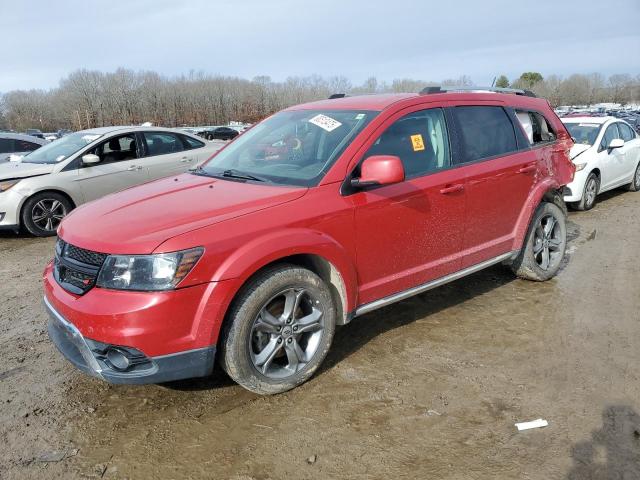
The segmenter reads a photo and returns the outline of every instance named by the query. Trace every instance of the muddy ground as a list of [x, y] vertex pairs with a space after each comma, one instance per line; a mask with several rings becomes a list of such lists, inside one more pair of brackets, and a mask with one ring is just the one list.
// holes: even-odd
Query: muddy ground
[[[640, 222], [640, 193], [607, 193], [592, 212], [570, 214], [569, 261], [556, 279], [540, 284], [517, 280], [500, 266], [357, 319], [339, 330], [325, 366], [308, 384], [280, 396], [260, 397], [239, 388], [218, 370], [212, 378], [166, 385], [111, 386], [76, 372], [57, 352], [46, 335], [46, 317], [41, 304], [40, 274], [53, 251], [54, 241], [4, 235], [0, 240], [0, 478], [119, 478], [314, 479], [337, 478], [370, 479], [636, 479], [640, 478]], [[550, 421], [547, 428], [518, 432], [513, 423], [541, 418]]]

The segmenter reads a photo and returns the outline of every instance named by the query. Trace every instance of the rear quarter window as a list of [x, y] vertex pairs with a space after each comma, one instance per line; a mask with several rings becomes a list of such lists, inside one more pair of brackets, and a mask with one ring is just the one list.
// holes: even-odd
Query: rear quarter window
[[193, 138], [186, 135], [179, 135], [184, 145], [185, 149], [192, 149], [201, 148], [205, 146], [205, 143], [196, 139]]
[[461, 157], [462, 163], [466, 163], [498, 156], [504, 155], [517, 150], [517, 143], [513, 125], [506, 111], [501, 106], [461, 106], [451, 109], [459, 131], [460, 142], [462, 148]]
[[541, 114], [539, 112], [523, 110], [516, 110], [516, 115], [530, 145], [536, 145], [543, 144], [555, 141], [556, 137], [556, 133], [548, 120]]

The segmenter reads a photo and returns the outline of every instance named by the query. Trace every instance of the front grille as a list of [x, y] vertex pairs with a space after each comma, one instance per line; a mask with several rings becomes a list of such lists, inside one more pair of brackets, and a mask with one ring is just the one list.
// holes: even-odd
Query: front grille
[[56, 246], [56, 253], [54, 261], [54, 275], [58, 283], [66, 290], [72, 293], [80, 295], [84, 294], [94, 286], [97, 276], [102, 265], [107, 256], [107, 254], [86, 250], [70, 244], [58, 239]]
[[66, 244], [65, 253], [67, 257], [77, 261], [98, 267], [102, 265], [107, 256], [106, 254], [91, 251], [80, 248], [70, 244]]

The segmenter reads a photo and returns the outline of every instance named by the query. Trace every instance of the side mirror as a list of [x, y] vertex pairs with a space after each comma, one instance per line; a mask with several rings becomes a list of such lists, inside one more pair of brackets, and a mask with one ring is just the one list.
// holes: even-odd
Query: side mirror
[[96, 164], [100, 162], [100, 157], [94, 154], [87, 154], [83, 156], [82, 157], [82, 163], [85, 165], [92, 165]]
[[402, 182], [405, 177], [404, 169], [400, 158], [396, 156], [386, 155], [376, 155], [368, 157], [364, 160], [361, 166], [361, 174], [360, 178], [355, 178], [351, 180], [352, 187], [360, 187], [382, 185], [387, 185]]
[[23, 158], [23, 155], [13, 154], [11, 154], [8, 158], [9, 161], [12, 162], [21, 162]]
[[619, 148], [624, 146], [624, 140], [617, 138], [612, 140], [611, 139], [610, 145], [609, 143], [608, 149], [612, 150], [613, 149]]

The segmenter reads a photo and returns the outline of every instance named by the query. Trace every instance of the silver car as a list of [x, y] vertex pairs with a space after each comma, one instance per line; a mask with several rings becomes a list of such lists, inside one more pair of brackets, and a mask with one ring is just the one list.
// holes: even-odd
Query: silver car
[[21, 161], [0, 163], [0, 229], [19, 231], [21, 226], [34, 236], [54, 236], [61, 219], [78, 205], [147, 181], [182, 173], [202, 163], [221, 147], [221, 143], [211, 143], [182, 131], [156, 127], [128, 127], [97, 128], [73, 133], [46, 145], [25, 156]]
[[36, 137], [20, 134], [0, 132], [0, 163], [8, 160], [13, 156], [24, 155], [35, 150], [48, 143], [50, 143], [47, 140]]

